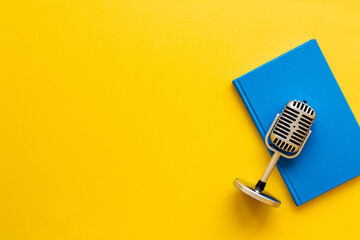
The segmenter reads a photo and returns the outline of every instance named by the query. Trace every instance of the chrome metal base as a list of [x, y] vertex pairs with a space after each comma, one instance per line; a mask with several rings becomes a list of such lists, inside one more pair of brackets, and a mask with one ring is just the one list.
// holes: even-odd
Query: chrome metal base
[[251, 197], [267, 205], [278, 208], [280, 206], [281, 202], [278, 200], [272, 197], [261, 192], [259, 192], [253, 189], [246, 186], [240, 182], [240, 179], [236, 178], [234, 181], [234, 186], [236, 187], [241, 191]]

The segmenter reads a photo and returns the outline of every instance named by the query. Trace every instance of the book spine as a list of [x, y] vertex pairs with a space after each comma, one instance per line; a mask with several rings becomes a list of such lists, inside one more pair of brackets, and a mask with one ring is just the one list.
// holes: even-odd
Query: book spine
[[[241, 77], [239, 78], [234, 80], [233, 83], [239, 94], [241, 98], [244, 103], [246, 108], [249, 113], [263, 140], [265, 141], [265, 130], [261, 124], [251, 104], [248, 100], [247, 96], [241, 85], [240, 81]], [[289, 178], [286, 173], [285, 169], [284, 169], [281, 164], [281, 160], [276, 164], [278, 169], [278, 170], [284, 181], [296, 205], [299, 206], [303, 204], [298, 195]], [[273, 153], [269, 150], [270, 154], [272, 154]]]
[[239, 94], [241, 98], [244, 103], [246, 108], [250, 115], [262, 138], [264, 139], [265, 137], [265, 132], [257, 116], [252, 107], [250, 102], [249, 102], [245, 92], [243, 90], [240, 83], [240, 78], [235, 80], [234, 79], [233, 83]]

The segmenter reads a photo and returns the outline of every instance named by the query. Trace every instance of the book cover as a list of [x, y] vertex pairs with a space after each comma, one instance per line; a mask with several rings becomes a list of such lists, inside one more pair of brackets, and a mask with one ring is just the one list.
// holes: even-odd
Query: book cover
[[282, 108], [291, 100], [305, 100], [316, 112], [317, 116], [311, 129], [312, 133], [299, 156], [294, 159], [286, 159], [281, 157], [277, 163], [277, 167], [291, 194], [297, 206], [302, 204], [330, 190], [360, 174], [360, 128], [346, 100], [321, 51], [316, 40], [311, 40], [242, 76], [234, 80], [233, 82], [263, 139], [277, 113], [281, 113]]

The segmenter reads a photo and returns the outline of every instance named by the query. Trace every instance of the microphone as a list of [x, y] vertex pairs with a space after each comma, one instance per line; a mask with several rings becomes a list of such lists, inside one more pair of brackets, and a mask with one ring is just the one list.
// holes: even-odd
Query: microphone
[[[270, 196], [263, 193], [266, 183], [278, 160], [282, 156], [289, 159], [297, 157], [300, 153], [311, 133], [310, 127], [311, 127], [316, 116], [314, 109], [309, 106], [306, 101], [301, 102], [296, 100], [292, 100], [283, 109], [281, 115], [277, 114], [265, 137], [265, 144], [270, 150], [274, 152], [266, 169], [262, 177], [255, 186], [255, 190], [242, 184], [239, 179], [235, 179], [234, 184], [238, 189], [261, 202], [274, 207], [279, 207], [281, 203], [280, 201]], [[271, 144], [269, 144], [269, 135], [270, 137]]]
[[271, 142], [277, 147], [286, 152], [297, 152], [300, 146], [303, 142], [316, 116], [315, 111], [309, 106], [304, 102], [300, 102], [295, 100], [288, 103], [283, 110], [281, 115], [271, 132], [270, 137]]

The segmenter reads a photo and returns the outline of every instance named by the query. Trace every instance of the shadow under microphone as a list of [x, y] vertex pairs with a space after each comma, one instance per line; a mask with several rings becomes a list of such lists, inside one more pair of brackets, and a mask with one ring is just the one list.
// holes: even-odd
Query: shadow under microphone
[[[281, 156], [288, 158], [294, 158], [299, 155], [307, 140], [311, 133], [310, 128], [316, 116], [314, 109], [309, 106], [306, 101], [301, 102], [296, 100], [292, 100], [283, 109], [281, 115], [277, 114], [265, 137], [265, 144], [270, 150], [274, 152], [266, 169], [261, 179], [256, 184], [254, 189], [247, 186], [240, 182], [240, 179], [236, 178], [234, 181], [234, 185], [240, 190], [246, 194], [263, 203], [273, 207], [279, 207], [281, 203], [280, 201], [270, 196], [263, 193], [267, 181], [277, 162]], [[270, 137], [271, 144], [269, 144], [269, 135]]]

